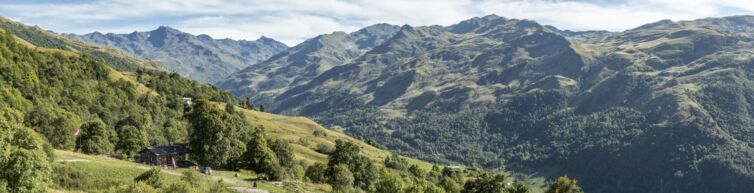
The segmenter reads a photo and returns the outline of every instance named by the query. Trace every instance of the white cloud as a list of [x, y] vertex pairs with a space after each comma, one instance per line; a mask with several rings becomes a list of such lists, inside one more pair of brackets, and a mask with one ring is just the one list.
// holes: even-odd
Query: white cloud
[[216, 38], [255, 39], [262, 35], [278, 39], [290, 45], [295, 44], [316, 35], [336, 31], [350, 31], [376, 23], [423, 25], [449, 25], [471, 17], [495, 13], [503, 17], [529, 19], [565, 29], [580, 30], [623, 30], [663, 19], [684, 20], [733, 14], [754, 13], [754, 0], [689, 0], [680, 2], [673, 0], [645, 0], [625, 1], [616, 3], [581, 1], [523, 0], [322, 0], [118, 0], [95, 0], [87, 3], [66, 3], [55, 1], [48, 3], [28, 3], [16, 4], [0, 3], [0, 15], [7, 16], [56, 31], [80, 33], [95, 31], [124, 33], [135, 30], [145, 30], [161, 25], [168, 25], [191, 33], [211, 35]]

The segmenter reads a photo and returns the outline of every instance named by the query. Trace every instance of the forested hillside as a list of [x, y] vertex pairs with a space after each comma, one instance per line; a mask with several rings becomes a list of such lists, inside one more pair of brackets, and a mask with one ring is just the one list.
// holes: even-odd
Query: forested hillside
[[[548, 176], [569, 175], [585, 181], [585, 190], [595, 192], [748, 192], [754, 185], [752, 165], [751, 111], [754, 93], [751, 86], [754, 16], [739, 16], [674, 22], [665, 20], [621, 32], [588, 31], [584, 32], [563, 31], [528, 20], [510, 19], [491, 15], [472, 19], [448, 26], [404, 26], [388, 39], [358, 57], [350, 59], [306, 81], [277, 86], [275, 92], [253, 92], [264, 86], [242, 81], [220, 86], [227, 88], [250, 87], [239, 96], [270, 97], [264, 105], [273, 112], [309, 116], [331, 128], [344, 130], [350, 134], [374, 140], [393, 150], [424, 159], [447, 163], [479, 164], [491, 168], [503, 167], [517, 171], [534, 172]], [[318, 60], [295, 64], [303, 69], [319, 65]]]

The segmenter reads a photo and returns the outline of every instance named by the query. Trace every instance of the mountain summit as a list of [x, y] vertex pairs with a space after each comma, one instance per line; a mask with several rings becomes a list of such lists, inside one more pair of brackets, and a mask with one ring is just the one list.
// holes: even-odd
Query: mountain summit
[[135, 32], [128, 34], [116, 34], [110, 33], [104, 34], [97, 32], [83, 35], [67, 34], [67, 36], [83, 40], [94, 44], [113, 47], [134, 55], [157, 60], [163, 63], [171, 70], [193, 79], [208, 83], [214, 83], [241, 69], [253, 65], [270, 57], [288, 48], [286, 45], [273, 39], [262, 37], [254, 41], [223, 39], [214, 39], [207, 35], [192, 35], [167, 26], [161, 26], [154, 30], [145, 32]]
[[232, 75], [227, 79], [216, 84], [239, 96], [249, 96], [264, 103], [272, 103], [271, 98], [291, 88], [304, 84], [320, 74], [333, 68], [347, 63], [386, 41], [399, 30], [398, 26], [386, 24], [376, 24], [351, 33], [339, 32], [321, 35], [308, 40], [256, 65], [248, 67]]

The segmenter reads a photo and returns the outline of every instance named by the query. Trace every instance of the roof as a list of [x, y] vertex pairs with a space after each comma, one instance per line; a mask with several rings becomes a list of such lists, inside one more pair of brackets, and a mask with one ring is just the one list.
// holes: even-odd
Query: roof
[[149, 151], [157, 155], [180, 154], [184, 154], [188, 153], [188, 149], [183, 145], [170, 145], [166, 146], [154, 146], [148, 147], [141, 151]]

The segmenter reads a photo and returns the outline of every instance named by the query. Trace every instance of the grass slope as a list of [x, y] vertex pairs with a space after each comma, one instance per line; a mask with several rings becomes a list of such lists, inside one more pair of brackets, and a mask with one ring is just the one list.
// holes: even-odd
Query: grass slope
[[[133, 179], [142, 173], [154, 167], [155, 166], [141, 164], [102, 156], [87, 155], [69, 151], [55, 150], [56, 162], [56, 166], [67, 166], [75, 169], [85, 174], [84, 183], [96, 184], [95, 190], [86, 190], [86, 192], [96, 192], [111, 186], [133, 181]], [[255, 175], [241, 172], [239, 177], [235, 177], [236, 172], [226, 171], [214, 171], [213, 175], [199, 175], [202, 182], [207, 184], [211, 184], [221, 180], [230, 187], [241, 188], [252, 188]], [[184, 171], [189, 169], [181, 169], [177, 170], [163, 170], [162, 175], [164, 180], [164, 184], [170, 184], [181, 179], [183, 170]], [[266, 190], [270, 192], [293, 192], [293, 191], [264, 182], [257, 183], [259, 189]], [[48, 192], [59, 192], [63, 193], [74, 192], [83, 192], [79, 190], [69, 190], [57, 189], [53, 187]], [[304, 186], [310, 191], [317, 191], [315, 185]]]
[[[374, 161], [381, 163], [390, 153], [390, 151], [377, 148], [366, 143], [339, 132], [327, 129], [308, 118], [297, 116], [298, 117], [280, 115], [246, 109], [236, 108], [241, 110], [246, 116], [249, 121], [255, 126], [260, 125], [264, 127], [271, 138], [289, 140], [294, 148], [296, 159], [304, 160], [310, 163], [317, 162], [327, 162], [327, 155], [319, 153], [314, 150], [318, 144], [325, 143], [334, 146], [336, 140], [342, 140], [351, 141], [357, 144], [361, 147], [362, 153]], [[433, 164], [412, 158], [407, 158], [410, 164], [415, 164], [427, 170], [431, 168]], [[314, 131], [322, 131], [327, 135], [318, 137], [314, 135]], [[309, 144], [301, 144], [303, 138]]]

